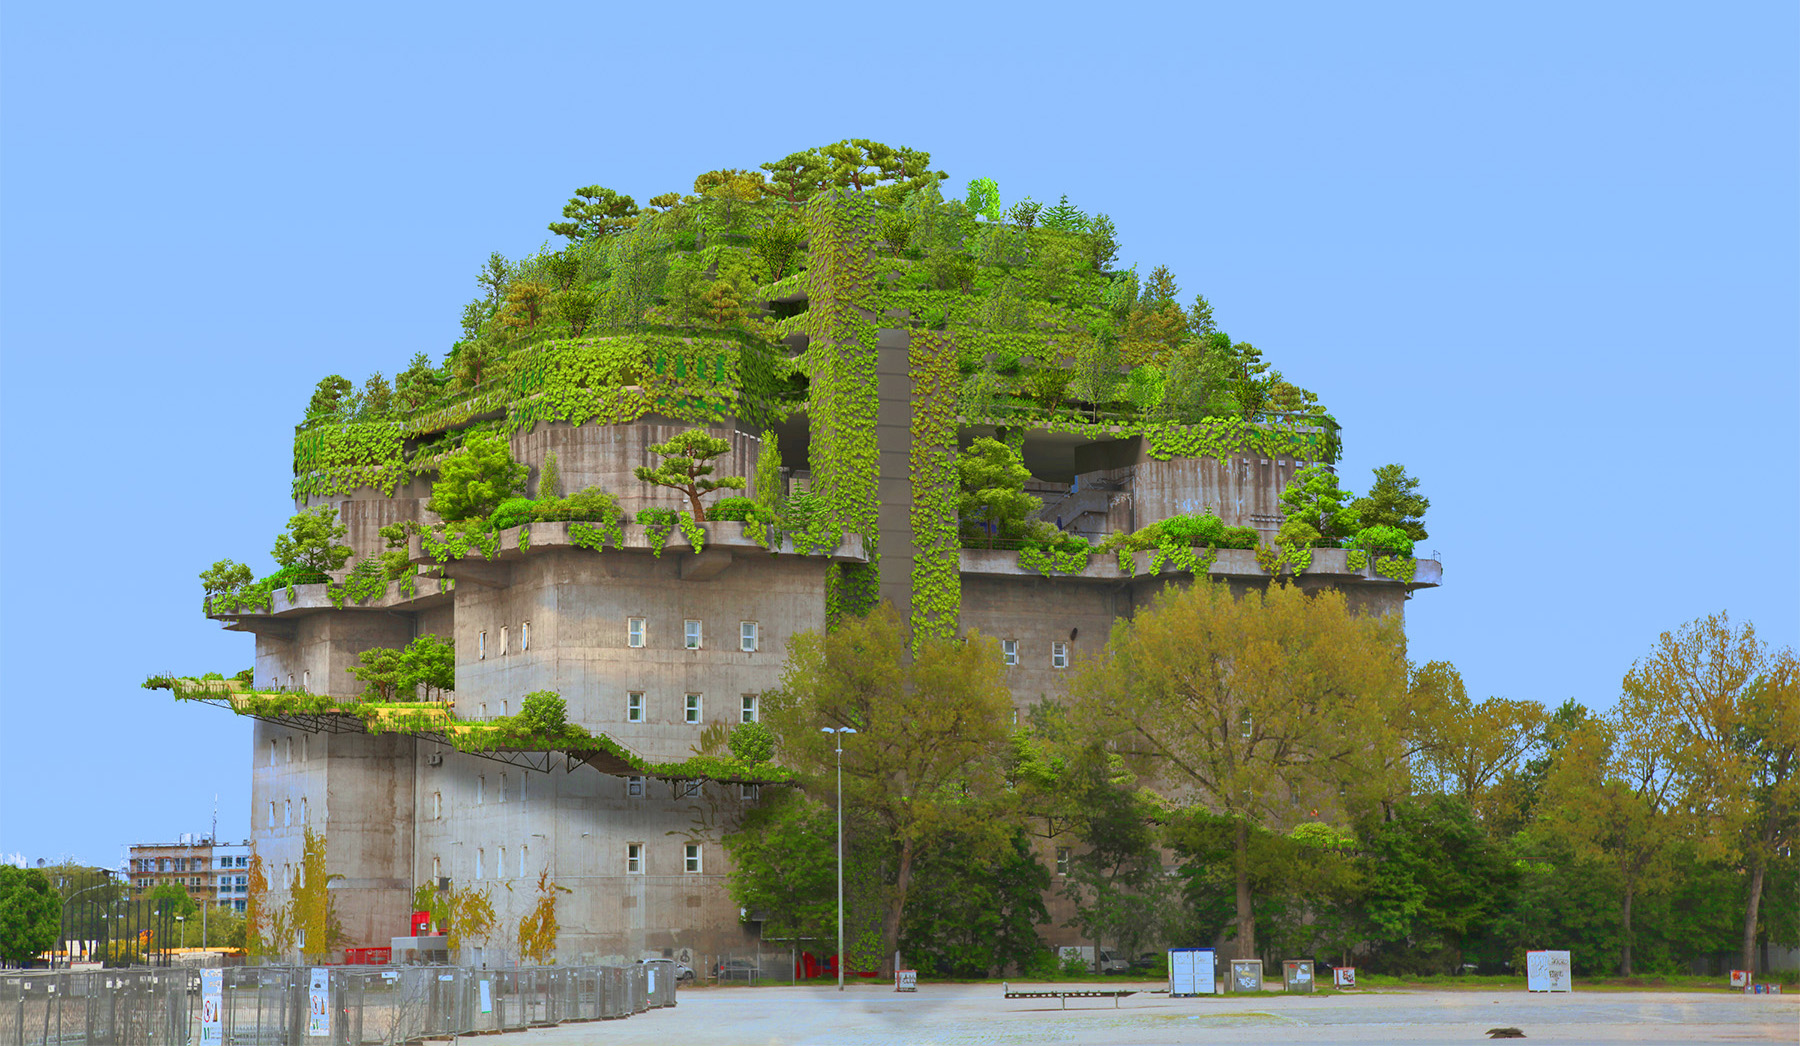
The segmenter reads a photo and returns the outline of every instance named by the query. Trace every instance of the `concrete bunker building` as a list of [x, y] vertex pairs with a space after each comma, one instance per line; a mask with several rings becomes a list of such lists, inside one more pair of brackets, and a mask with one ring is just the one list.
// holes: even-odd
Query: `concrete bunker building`
[[[422, 575], [357, 604], [323, 584], [277, 588], [266, 606], [214, 613], [227, 628], [255, 634], [255, 689], [354, 700], [362, 687], [347, 671], [365, 649], [402, 646], [425, 632], [455, 639], [454, 721], [492, 721], [515, 714], [525, 693], [553, 689], [566, 700], [569, 720], [614, 743], [610, 751], [459, 750], [430, 727], [373, 731], [365, 720], [317, 711], [280, 711], [222, 692], [221, 701], [255, 717], [251, 779], [252, 841], [275, 897], [294, 883], [308, 827], [325, 838], [332, 896], [349, 946], [381, 945], [404, 933], [419, 884], [490, 886], [503, 926], [529, 906], [541, 871], [562, 887], [556, 955], [564, 962], [624, 962], [648, 955], [733, 953], [753, 949], [759, 931], [729, 899], [722, 837], [760, 795], [757, 781], [668, 777], [655, 769], [688, 759], [708, 725], [756, 719], [759, 693], [777, 685], [790, 636], [827, 627], [830, 614], [887, 599], [919, 628], [974, 629], [1002, 640], [1017, 709], [1060, 691], [1072, 666], [1165, 585], [1191, 583], [1195, 574], [1140, 551], [1122, 565], [1110, 554], [1058, 572], [1015, 550], [962, 549], [956, 535], [954, 453], [977, 436], [995, 436], [1020, 448], [1049, 522], [1093, 537], [1208, 508], [1273, 542], [1282, 520], [1279, 492], [1299, 468], [1331, 460], [1331, 431], [1311, 418], [1279, 415], [1203, 425], [971, 409], [959, 392], [958, 355], [1053, 338], [1054, 308], [1036, 326], [998, 330], [960, 319], [955, 299], [929, 324], [933, 292], [902, 291], [876, 231], [881, 209], [854, 193], [821, 193], [804, 207], [812, 264], [758, 289], [771, 351], [716, 333], [593, 333], [548, 345], [501, 390], [482, 389], [386, 426], [384, 458], [296, 454], [296, 507], [336, 506], [359, 562], [384, 552], [383, 525], [436, 520], [429, 510], [431, 455], [456, 452], [443, 437], [482, 423], [508, 431], [512, 456], [537, 475], [554, 452], [565, 491], [595, 486], [617, 495], [627, 521], [641, 508], [687, 508], [684, 497], [634, 480], [633, 467], [655, 464], [649, 446], [695, 426], [731, 442], [718, 474], [753, 476], [764, 432], [778, 440], [787, 491], [810, 490], [826, 508], [808, 533], [774, 532], [741, 522], [707, 522], [699, 550], [682, 534], [623, 522], [611, 544], [580, 523], [542, 522], [499, 532], [490, 548], [448, 555], [415, 535], [407, 553]], [[1338, 588], [1367, 613], [1399, 614], [1413, 591], [1439, 583], [1437, 562], [1414, 560], [1406, 576], [1388, 576], [1350, 549], [1318, 549], [1294, 584]], [[1241, 590], [1271, 582], [1252, 549], [1219, 549], [1204, 572]], [[624, 359], [629, 381], [570, 381], [571, 360]], [[513, 957], [507, 934], [463, 946], [463, 962], [499, 964]]]

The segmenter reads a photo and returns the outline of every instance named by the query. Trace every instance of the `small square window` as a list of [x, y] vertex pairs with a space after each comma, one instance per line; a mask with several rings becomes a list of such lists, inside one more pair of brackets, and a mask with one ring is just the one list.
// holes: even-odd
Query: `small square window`
[[1017, 639], [1007, 639], [1002, 641], [1004, 665], [1015, 666], [1019, 664], [1018, 643]]
[[642, 798], [645, 794], [645, 779], [640, 776], [627, 777], [627, 786], [626, 793], [629, 798]]
[[484, 630], [478, 632], [477, 657], [478, 660], [485, 660], [487, 653], [487, 632]]
[[644, 617], [629, 617], [628, 622], [628, 646], [632, 648], [643, 648], [646, 644], [647, 625]]
[[503, 626], [500, 631], [500, 635], [499, 656], [506, 656], [509, 652], [509, 646], [510, 634], [508, 626]]
[[694, 843], [687, 843], [685, 847], [685, 872], [692, 874], [702, 873], [702, 862], [701, 845]]
[[700, 694], [689, 693], [685, 697], [685, 709], [684, 714], [686, 723], [692, 725], [700, 723], [701, 719], [702, 698]]
[[640, 692], [630, 692], [627, 696], [627, 722], [639, 723], [644, 721], [645, 707], [644, 694]]
[[521, 652], [530, 650], [531, 625], [528, 621], [521, 624]]
[[1070, 868], [1070, 850], [1066, 847], [1058, 847], [1055, 852], [1056, 873], [1060, 876], [1068, 876]]
[[685, 648], [689, 650], [700, 650], [702, 643], [702, 625], [700, 620], [694, 619], [689, 619], [684, 622], [684, 640]]
[[689, 798], [701, 796], [703, 782], [699, 780], [675, 781], [674, 788], [674, 795], [678, 798]]
[[644, 843], [626, 843], [626, 874], [644, 874]]
[[1052, 642], [1052, 668], [1061, 669], [1068, 667], [1068, 648], [1066, 643], [1060, 642]]
[[758, 722], [759, 714], [759, 696], [755, 694], [744, 694], [741, 699], [741, 722], [746, 723]]
[[744, 801], [756, 801], [759, 797], [759, 786], [755, 784], [740, 784], [740, 799]]
[[754, 621], [741, 621], [740, 626], [740, 643], [742, 652], [754, 652], [758, 650], [759, 642], [759, 624]]

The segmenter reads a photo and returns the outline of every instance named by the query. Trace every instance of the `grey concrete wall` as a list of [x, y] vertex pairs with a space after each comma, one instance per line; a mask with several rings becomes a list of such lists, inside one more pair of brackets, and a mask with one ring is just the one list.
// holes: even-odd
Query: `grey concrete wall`
[[[998, 640], [1017, 640], [1020, 664], [1007, 669], [1007, 684], [1013, 692], [1015, 707], [1021, 710], [1045, 699], [1062, 699], [1079, 660], [1103, 649], [1114, 619], [1130, 612], [1129, 599], [1122, 599], [1120, 586], [1103, 585], [1042, 576], [990, 577], [963, 575], [961, 626]], [[1065, 642], [1070, 652], [1070, 668], [1058, 669], [1051, 667], [1052, 642]]]
[[[527, 493], [535, 494], [543, 463], [550, 452], [556, 453], [563, 492], [569, 494], [593, 485], [615, 495], [629, 517], [647, 507], [665, 507], [685, 511], [691, 507], [687, 498], [668, 488], [649, 486], [633, 476], [634, 467], [658, 465], [662, 459], [648, 449], [688, 429], [700, 428], [733, 444], [730, 452], [715, 460], [714, 478], [728, 476], [753, 477], [761, 441], [756, 435], [739, 431], [734, 423], [702, 425], [665, 418], [647, 418], [641, 421], [622, 425], [588, 424], [576, 427], [565, 422], [540, 423], [511, 437], [512, 456], [532, 469]], [[746, 492], [719, 492], [704, 499], [709, 506], [722, 497], [735, 496]]]

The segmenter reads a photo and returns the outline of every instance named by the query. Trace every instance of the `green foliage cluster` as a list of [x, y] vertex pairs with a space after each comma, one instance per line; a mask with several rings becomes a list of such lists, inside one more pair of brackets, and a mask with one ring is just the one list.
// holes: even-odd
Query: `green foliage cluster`
[[455, 689], [454, 641], [424, 632], [410, 641], [404, 649], [372, 648], [358, 654], [358, 663], [346, 670], [365, 686], [362, 695], [365, 701], [384, 701], [442, 700], [446, 693]]
[[61, 910], [61, 900], [42, 871], [35, 868], [18, 868], [8, 864], [0, 864], [0, 961], [15, 965], [25, 965], [36, 961], [40, 954], [56, 944]]
[[692, 508], [691, 522], [700, 523], [707, 519], [703, 496], [722, 489], [743, 490], [748, 485], [744, 477], [712, 477], [717, 467], [708, 462], [730, 452], [730, 440], [714, 436], [700, 429], [690, 429], [678, 434], [665, 443], [651, 445], [650, 451], [664, 459], [657, 467], [639, 466], [633, 472], [637, 479], [648, 484], [668, 487], [688, 497]]
[[957, 629], [961, 605], [959, 516], [961, 499], [952, 495], [965, 483], [956, 451], [958, 376], [953, 342], [939, 331], [914, 330], [909, 351], [909, 370], [913, 391], [913, 412], [909, 458], [911, 492], [910, 521], [913, 537], [911, 628], [915, 636], [950, 637]]

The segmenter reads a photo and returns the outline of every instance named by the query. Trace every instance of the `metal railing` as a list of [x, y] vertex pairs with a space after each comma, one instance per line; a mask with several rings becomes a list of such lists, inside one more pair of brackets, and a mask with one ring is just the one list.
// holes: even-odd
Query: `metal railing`
[[479, 970], [452, 966], [325, 967], [325, 992], [313, 992], [313, 968], [276, 966], [241, 967], [221, 969], [222, 989], [216, 1000], [218, 1038], [202, 1037], [202, 975], [195, 969], [122, 969], [68, 972], [0, 972], [0, 1046], [47, 1046], [76, 1043], [97, 1046], [187, 1046], [203, 1042], [223, 1046], [395, 1046], [427, 1037], [526, 1029], [574, 1021], [617, 1019], [675, 1004], [676, 982], [670, 964], [613, 967], [581, 966]]

